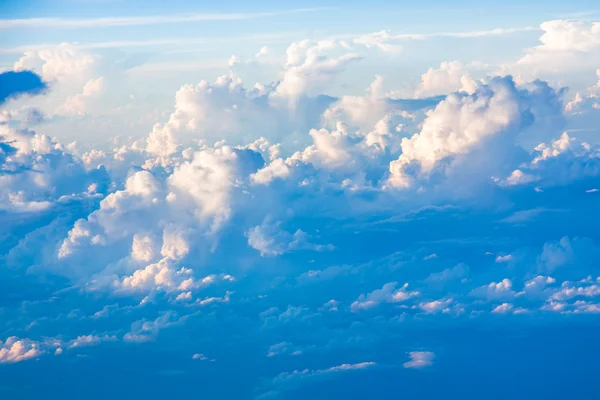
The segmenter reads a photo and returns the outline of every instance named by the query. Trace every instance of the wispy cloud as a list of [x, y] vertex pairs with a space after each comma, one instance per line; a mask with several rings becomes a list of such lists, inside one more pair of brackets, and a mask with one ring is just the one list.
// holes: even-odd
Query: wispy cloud
[[93, 28], [150, 25], [210, 21], [231, 21], [261, 18], [300, 13], [313, 12], [325, 10], [329, 8], [305, 8], [298, 9], [253, 13], [201, 13], [182, 15], [133, 16], [131, 17], [112, 17], [72, 19], [68, 18], [37, 18], [15, 19], [6, 19], [0, 20], [0, 29], [29, 28], [44, 28], [67, 29]]
[[[73, 46], [82, 49], [100, 49], [123, 48], [154, 47], [164, 46], [175, 47], [201, 45], [208, 45], [232, 43], [247, 42], [260, 42], [261, 44], [288, 43], [296, 37], [302, 34], [298, 32], [285, 32], [283, 33], [271, 33], [224, 37], [207, 37], [185, 38], [169, 38], [145, 40], [128, 40], [97, 42], [83, 43], [79, 42], [69, 43]], [[37, 51], [56, 47], [60, 45], [59, 43], [47, 43], [43, 44], [22, 45], [9, 48], [0, 48], [0, 54], [18, 54], [33, 51]]]
[[408, 33], [394, 34], [389, 31], [383, 31], [374, 33], [359, 35], [351, 35], [351, 34], [335, 36], [339, 39], [345, 39], [359, 37], [365, 38], [371, 36], [377, 36], [384, 37], [388, 40], [424, 40], [434, 38], [439, 38], [443, 37], [450, 38], [471, 38], [506, 35], [523, 32], [541, 31], [542, 29], [538, 27], [520, 27], [518, 28], [498, 28], [486, 30], [455, 32], [412, 33]]
[[170, 72], [179, 72], [203, 70], [214, 70], [227, 68], [228, 63], [228, 59], [210, 59], [208, 60], [185, 62], [174, 62], [154, 63], [150, 63], [135, 67], [128, 70], [128, 73], [132, 75], [161, 75]]
[[[145, 40], [126, 40], [84, 43], [71, 43], [79, 48], [86, 49], [131, 48], [139, 47], [172, 46], [208, 45], [222, 43], [237, 43], [241, 41], [255, 41], [263, 44], [284, 43], [302, 38], [303, 32], [285, 32], [283, 33], [270, 33], [228, 37], [168, 38]], [[393, 34], [387, 31], [364, 34], [343, 34], [331, 36], [327, 39], [338, 40], [348, 39], [355, 40], [367, 40], [371, 37], [384, 37], [385, 40], [392, 41], [425, 40], [439, 37], [470, 38], [504, 35], [520, 32], [539, 31], [539, 28], [525, 27], [505, 29], [501, 28], [481, 31], [459, 32], [415, 33]], [[0, 48], [0, 54], [12, 54], [45, 49], [58, 46], [58, 43], [47, 43], [16, 46], [11, 48]], [[0, 29], [5, 21], [0, 20]]]

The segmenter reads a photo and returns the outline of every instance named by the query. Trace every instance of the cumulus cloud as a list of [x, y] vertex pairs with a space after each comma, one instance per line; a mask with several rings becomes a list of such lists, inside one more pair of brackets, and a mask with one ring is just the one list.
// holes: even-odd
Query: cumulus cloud
[[82, 93], [67, 98], [64, 104], [59, 107], [58, 112], [64, 114], [85, 115], [85, 114], [89, 107], [89, 103], [102, 92], [104, 84], [103, 76], [95, 79], [91, 79], [84, 85]]
[[445, 61], [441, 63], [439, 68], [430, 68], [421, 76], [421, 83], [416, 92], [416, 96], [421, 97], [434, 96], [459, 91], [470, 93], [475, 92], [477, 85], [470, 73], [470, 68], [457, 61]]
[[29, 70], [38, 71], [45, 80], [50, 81], [59, 80], [82, 81], [89, 77], [97, 63], [98, 57], [92, 54], [86, 52], [69, 43], [63, 43], [55, 47], [49, 47], [33, 51], [27, 51], [23, 57], [14, 64], [14, 70], [18, 71]]
[[37, 212], [48, 209], [61, 201], [65, 201], [71, 196], [89, 196], [88, 189], [90, 185], [95, 184], [100, 193], [106, 188], [109, 179], [106, 170], [102, 168], [90, 171], [86, 170], [80, 161], [71, 154], [56, 140], [33, 131], [14, 128], [9, 123], [0, 124], [0, 180], [2, 187], [0, 194], [0, 209], [11, 212]]
[[[303, 383], [371, 368], [382, 359], [393, 367], [420, 368], [433, 365], [433, 352], [412, 351], [407, 360], [391, 347], [381, 348], [381, 340], [400, 333], [408, 344], [437, 338], [421, 331], [437, 332], [472, 321], [484, 327], [494, 320], [513, 325], [524, 312], [549, 324], [563, 317], [599, 313], [599, 281], [593, 267], [598, 255], [594, 188], [599, 187], [598, 146], [576, 139], [577, 131], [564, 132], [563, 122], [582, 110], [592, 91], [566, 109], [560, 91], [541, 81], [520, 85], [509, 77], [476, 78], [487, 66], [449, 62], [433, 67], [422, 76], [419, 98], [393, 99], [382, 76], [376, 76], [364, 94], [331, 97], [323, 93], [370, 49], [396, 54], [403, 38], [386, 32], [346, 40], [299, 41], [288, 48], [280, 82], [247, 86], [233, 74], [179, 88], [172, 111], [149, 116], [156, 124], [146, 137], [121, 137], [102, 146], [61, 144], [59, 140], [31, 131], [25, 108], [0, 113], [0, 226], [0, 264], [0, 278], [3, 303], [0, 329], [7, 337], [27, 331], [28, 340], [11, 337], [0, 344], [0, 362], [14, 362], [54, 353], [62, 356], [52, 363], [76, 356], [84, 346], [105, 345], [109, 355], [141, 342], [149, 353], [166, 347], [191, 360], [213, 361], [198, 350], [208, 347], [224, 368], [239, 368], [241, 353], [268, 356], [248, 374], [248, 383], [272, 374], [276, 377], [255, 389], [266, 396], [279, 395]], [[71, 84], [75, 89], [63, 98], [71, 111], [63, 115], [87, 127], [106, 122], [94, 116], [93, 99], [102, 83], [94, 57], [64, 46], [59, 54], [34, 53], [20, 62], [44, 69], [56, 88]], [[351, 363], [330, 367], [322, 362], [338, 354], [356, 354]], [[274, 49], [261, 50], [251, 62], [265, 62]], [[247, 384], [235, 391], [234, 397], [248, 398]], [[503, 31], [462, 34], [471, 38], [507, 32]], [[38, 128], [44, 131], [56, 121], [48, 120]], [[424, 97], [460, 90], [447, 96]]]
[[287, 60], [283, 76], [272, 96], [273, 99], [282, 98], [294, 104], [298, 97], [322, 92], [333, 80], [337, 74], [345, 69], [349, 64], [361, 59], [362, 57], [356, 53], [350, 52], [344, 52], [339, 55], [330, 56], [332, 51], [344, 49], [344, 43], [330, 40], [315, 42], [308, 40], [291, 43], [286, 52]]
[[547, 72], [563, 72], [567, 65], [577, 65], [578, 68], [598, 61], [597, 50], [600, 46], [600, 22], [573, 20], [552, 20], [541, 23], [540, 27], [543, 32], [539, 39], [541, 44], [528, 50], [526, 55], [517, 62], [518, 71], [530, 76], [534, 73]]
[[0, 363], [14, 363], [30, 359], [39, 357], [43, 352], [40, 347], [40, 343], [27, 339], [20, 339], [14, 336], [8, 338], [4, 341], [0, 341]]
[[510, 279], [506, 278], [499, 282], [491, 282], [490, 284], [479, 287], [473, 290], [471, 293], [472, 296], [487, 298], [488, 300], [503, 299], [508, 299], [513, 298], [516, 294], [512, 288], [512, 283]]
[[[404, 138], [401, 143], [402, 153], [398, 159], [390, 163], [390, 171], [389, 186], [403, 188], [411, 187], [419, 177], [430, 176], [439, 169], [448, 171], [469, 153], [474, 153], [471, 158], [478, 161], [477, 152], [485, 152], [485, 160], [478, 164], [480, 174], [491, 174], [483, 177], [489, 179], [514, 157], [516, 140], [519, 135], [536, 123], [553, 116], [550, 112], [560, 108], [556, 93], [545, 84], [535, 83], [533, 89], [518, 89], [511, 77], [491, 79], [486, 85], [479, 85], [472, 95], [458, 93], [449, 95], [433, 110], [427, 113], [420, 132], [409, 138]], [[471, 170], [470, 179], [477, 178]]]

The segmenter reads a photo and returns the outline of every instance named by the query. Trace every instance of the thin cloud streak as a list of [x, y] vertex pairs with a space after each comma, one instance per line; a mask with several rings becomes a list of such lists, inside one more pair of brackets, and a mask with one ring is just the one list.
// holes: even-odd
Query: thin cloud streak
[[538, 27], [520, 27], [518, 28], [497, 28], [488, 30], [457, 32], [445, 32], [423, 33], [413, 33], [393, 34], [388, 31], [377, 32], [366, 34], [354, 34], [334, 35], [332, 39], [345, 39], [368, 36], [377, 34], [382, 35], [386, 35], [387, 40], [424, 40], [434, 38], [446, 37], [447, 38], [472, 38], [507, 35], [524, 32], [535, 32], [542, 31], [542, 29]]
[[[284, 42], [284, 39], [288, 39], [303, 34], [300, 32], [287, 32], [287, 33], [248, 35], [232, 37], [209, 38], [211, 37], [195, 38], [191, 39], [187, 38], [173, 38], [146, 40], [132, 40], [114, 41], [90, 43], [71, 43], [81, 49], [100, 49], [134, 47], [146, 47], [166, 45], [175, 46], [180, 46], [202, 44], [226, 43], [244, 41], [262, 40], [265, 44], [270, 43]], [[423, 40], [440, 37], [459, 38], [465, 39], [481, 37], [507, 35], [522, 32], [540, 31], [542, 28], [528, 27], [523, 27], [519, 28], [510, 28], [506, 29], [500, 28], [482, 31], [460, 32], [418, 33], [393, 34], [386, 32], [389, 36], [387, 38], [393, 40]], [[0, 49], [0, 54], [7, 54], [24, 53], [30, 51], [35, 51], [55, 47], [60, 44], [36, 44], [34, 45], [25, 45], [8, 48]], [[334, 35], [328, 38], [335, 40], [360, 38], [380, 33], [359, 34], [346, 34]]]
[[[224, 43], [236, 43], [242, 41], [259, 41], [264, 44], [279, 43], [286, 43], [292, 38], [300, 35], [302, 33], [294, 32], [289, 32], [285, 33], [261, 34], [226, 37], [209, 37], [187, 38], [172, 38], [145, 40], [128, 40], [86, 43], [73, 42], [69, 44], [81, 49], [100, 49], [123, 48], [147, 47], [158, 46], [179, 46], [202, 45], [208, 45]], [[45, 44], [23, 45], [10, 48], [0, 48], [0, 54], [17, 54], [26, 52], [43, 50], [56, 47], [60, 45], [59, 43], [49, 43]]]
[[320, 7], [322, 8], [308, 8], [266, 12], [254, 13], [207, 13], [183, 15], [159, 16], [110, 17], [96, 18], [71, 19], [61, 18], [38, 18], [16, 19], [8, 19], [0, 20], [0, 29], [31, 28], [48, 28], [69, 29], [90, 28], [111, 27], [134, 26], [166, 24], [177, 23], [209, 21], [232, 21], [252, 19], [270, 17], [291, 14], [312, 12], [326, 10], [331, 8]]

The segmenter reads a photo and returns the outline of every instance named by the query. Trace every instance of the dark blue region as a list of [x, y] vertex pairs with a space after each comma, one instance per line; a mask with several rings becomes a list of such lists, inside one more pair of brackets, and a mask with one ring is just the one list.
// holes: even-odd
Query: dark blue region
[[[401, 336], [382, 340], [379, 347], [365, 354], [341, 353], [324, 355], [311, 366], [310, 370], [323, 369], [339, 364], [341, 359], [349, 362], [376, 361], [378, 366], [360, 371], [333, 374], [322, 379], [295, 380], [276, 388], [278, 396], [264, 398], [290, 400], [371, 399], [392, 400], [405, 399], [518, 400], [541, 399], [598, 399], [597, 360], [600, 353], [599, 328], [597, 323], [589, 321], [581, 324], [531, 325], [516, 326], [500, 324], [487, 328], [474, 324], [462, 328], [405, 330]], [[115, 343], [86, 349], [85, 358], [66, 353], [59, 357], [45, 356], [34, 362], [0, 365], [0, 399], [32, 399], [49, 398], [69, 400], [85, 398], [91, 400], [116, 399], [163, 399], [166, 394], [169, 398], [236, 399], [257, 399], [270, 388], [262, 386], [282, 371], [303, 370], [291, 360], [277, 362], [253, 350], [251, 339], [242, 344], [230, 346], [226, 340], [214, 342], [211, 353], [216, 355], [215, 362], [200, 362], [192, 360], [189, 347], [186, 351], [177, 346], [178, 341], [198, 340], [198, 333], [172, 335], [168, 333], [153, 351], [148, 351], [148, 344], [121, 346]], [[419, 370], [401, 368], [406, 357], [407, 345], [416, 341], [435, 351], [436, 359], [431, 367]]]
[[47, 84], [43, 82], [40, 76], [31, 71], [8, 71], [6, 72], [0, 73], [0, 104], [4, 103], [7, 100], [24, 94], [35, 95], [47, 90]]

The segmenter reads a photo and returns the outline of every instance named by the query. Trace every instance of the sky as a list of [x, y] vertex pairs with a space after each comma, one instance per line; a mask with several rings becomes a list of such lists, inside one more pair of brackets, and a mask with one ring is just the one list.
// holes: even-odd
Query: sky
[[405, 1], [253, 1], [189, 2], [100, 0], [0, 1], [0, 399], [114, 399], [182, 397], [209, 399], [507, 399], [579, 399], [596, 397], [600, 295], [600, 9], [594, 1], [430, 1], [425, 4]]

